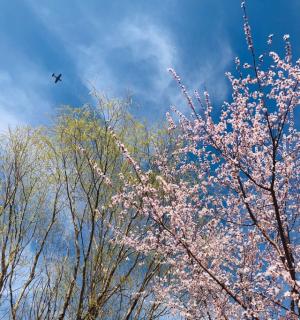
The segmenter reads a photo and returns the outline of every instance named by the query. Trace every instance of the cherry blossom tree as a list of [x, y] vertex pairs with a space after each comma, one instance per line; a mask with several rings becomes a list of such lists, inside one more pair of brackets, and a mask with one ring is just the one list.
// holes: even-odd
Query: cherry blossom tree
[[[289, 35], [284, 36], [286, 54], [282, 57], [271, 50], [259, 56], [255, 50], [244, 2], [242, 5], [244, 16], [244, 26], [251, 62], [242, 64], [236, 57], [236, 75], [226, 73], [232, 88], [232, 98], [223, 105], [218, 120], [208, 93], [201, 95], [196, 91], [192, 98], [174, 70], [169, 70], [180, 86], [193, 115], [189, 117], [172, 108], [179, 121], [173, 120], [171, 115], [167, 114], [170, 135], [176, 140], [172, 152], [157, 152], [155, 163], [152, 170], [145, 172], [139, 167], [124, 146], [117, 142], [136, 173], [136, 178], [126, 184], [122, 193], [114, 197], [114, 204], [123, 208], [122, 212], [125, 217], [133, 211], [148, 218], [144, 232], [131, 232], [125, 237], [115, 230], [124, 243], [146, 254], [153, 254], [162, 259], [169, 272], [156, 282], [156, 299], [163, 302], [186, 319], [298, 319], [300, 315], [300, 196], [300, 134], [295, 123], [294, 116], [299, 103], [300, 60], [293, 62]], [[271, 47], [273, 34], [267, 39]]]

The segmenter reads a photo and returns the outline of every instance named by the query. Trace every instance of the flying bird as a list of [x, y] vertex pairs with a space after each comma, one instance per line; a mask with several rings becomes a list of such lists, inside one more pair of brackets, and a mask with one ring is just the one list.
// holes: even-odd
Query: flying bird
[[61, 72], [59, 75], [55, 75], [55, 72], [54, 74], [53, 72], [52, 77], [56, 78], [55, 79], [54, 83], [56, 83], [63, 80], [61, 78], [62, 76]]

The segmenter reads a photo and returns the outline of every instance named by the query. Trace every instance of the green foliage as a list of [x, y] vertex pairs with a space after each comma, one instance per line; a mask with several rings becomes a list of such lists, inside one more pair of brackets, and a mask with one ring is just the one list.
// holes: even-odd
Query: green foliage
[[[122, 206], [115, 206], [111, 199], [122, 189], [127, 182], [137, 179], [136, 173], [119, 148], [114, 137], [125, 146], [143, 169], [147, 170], [153, 167], [151, 158], [152, 148], [160, 133], [151, 133], [144, 124], [137, 121], [129, 114], [127, 101], [109, 100], [97, 96], [97, 107], [87, 105], [80, 108], [62, 107], [52, 125], [46, 128], [19, 128], [0, 138], [0, 173], [2, 178], [0, 192], [0, 252], [2, 259], [0, 274], [0, 304], [6, 299], [10, 301], [5, 306], [5, 312], [15, 319], [120, 319], [134, 317], [138, 319], [141, 315], [154, 314], [157, 309], [149, 300], [151, 296], [151, 281], [159, 271], [159, 262], [152, 257], [146, 258], [122, 242], [122, 236], [140, 228], [142, 233], [143, 219], [135, 214], [122, 215]], [[134, 291], [147, 291], [147, 296], [133, 296]], [[157, 180], [153, 172], [153, 184]]]

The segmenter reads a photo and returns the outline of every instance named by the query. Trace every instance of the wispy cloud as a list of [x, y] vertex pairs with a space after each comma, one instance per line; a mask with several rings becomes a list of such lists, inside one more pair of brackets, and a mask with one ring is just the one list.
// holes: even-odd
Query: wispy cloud
[[0, 107], [0, 115], [1, 119], [0, 124], [0, 133], [4, 133], [5, 132], [10, 128], [14, 128], [23, 124], [16, 116], [15, 114], [7, 112], [4, 108]]
[[[13, 10], [12, 5], [0, 3], [0, 34], [4, 40], [0, 44], [0, 68], [2, 89], [0, 93], [0, 115], [3, 123], [23, 121], [41, 118], [56, 105], [68, 103], [78, 105], [88, 100], [87, 92], [93, 87], [110, 96], [123, 97], [129, 90], [133, 95], [134, 101], [141, 106], [137, 114], [147, 117], [159, 117], [174, 103], [183, 111], [187, 111], [183, 98], [175, 83], [166, 70], [169, 66], [175, 68], [191, 92], [195, 89], [201, 90], [205, 87], [211, 92], [213, 99], [219, 103], [228, 96], [227, 85], [224, 72], [231, 69], [234, 56], [243, 50], [244, 45], [240, 7], [235, 0], [229, 0], [223, 3], [217, 0], [185, 1], [174, 0], [142, 2], [138, 0], [126, 1], [87, 1], [75, 0], [70, 3], [54, 0], [46, 2], [27, 0], [20, 3], [19, 10]], [[255, 21], [255, 27], [260, 30], [262, 21], [270, 22], [275, 16], [281, 14], [282, 5], [276, 4], [272, 13], [264, 12], [265, 18]], [[63, 84], [52, 89], [48, 75], [54, 71], [63, 72]], [[259, 16], [263, 10], [257, 10], [254, 4], [249, 4], [250, 15], [256, 9]], [[291, 25], [296, 31], [299, 23], [294, 19]], [[295, 8], [296, 0], [289, 2], [289, 8]], [[16, 21], [22, 19], [22, 27], [16, 27]], [[8, 5], [6, 15], [2, 14]], [[10, 29], [7, 22], [12, 22]], [[3, 49], [3, 43], [8, 45]]]
[[[167, 67], [174, 67], [183, 77], [191, 90], [205, 86], [212, 87], [218, 96], [224, 96], [226, 91], [224, 80], [220, 81], [219, 72], [227, 62], [232, 50], [223, 36], [222, 48], [222, 54], [217, 56], [216, 52], [203, 55], [202, 59], [196, 63], [191, 72], [184, 74], [186, 69], [182, 54], [185, 49], [179, 46], [176, 27], [169, 24], [165, 20], [154, 15], [155, 6], [147, 5], [147, 11], [143, 6], [124, 4], [119, 6], [117, 11], [113, 4], [100, 5], [92, 0], [89, 4], [74, 0], [71, 7], [64, 6], [58, 1], [54, 0], [50, 3], [39, 3], [27, 0], [26, 13], [32, 16], [30, 20], [33, 25], [27, 27], [29, 34], [36, 31], [37, 43], [31, 40], [34, 50], [27, 46], [23, 55], [18, 52], [15, 65], [9, 68], [3, 68], [0, 83], [4, 89], [0, 94], [0, 114], [3, 120], [1, 126], [17, 123], [27, 122], [36, 123], [46, 118], [57, 103], [74, 103], [74, 97], [79, 96], [81, 101], [88, 101], [86, 94], [92, 86], [109, 96], [123, 97], [128, 91], [133, 94], [133, 101], [141, 107], [134, 111], [141, 116], [151, 118], [161, 117], [171, 104], [183, 104], [180, 91], [167, 71]], [[63, 85], [55, 87], [56, 91], [52, 91], [48, 72], [63, 71]], [[188, 62], [195, 61], [197, 53], [204, 45], [196, 47]], [[17, 44], [9, 50], [17, 52], [21, 47]], [[176, 2], [171, 7], [174, 12], [178, 10]], [[30, 60], [30, 52], [34, 59]], [[22, 34], [18, 34], [19, 39]]]
[[85, 6], [75, 1], [73, 10], [75, 21], [80, 9], [80, 34], [74, 32], [71, 26], [65, 23], [59, 12], [32, 3], [35, 12], [39, 12], [39, 17], [44, 24], [60, 41], [73, 62], [76, 73], [88, 89], [93, 86], [100, 91], [112, 96], [124, 96], [128, 91], [132, 93], [139, 104], [147, 104], [155, 109], [165, 93], [166, 89], [172, 81], [167, 72], [167, 68], [175, 64], [177, 59], [176, 45], [172, 39], [172, 34], [163, 25], [153, 21], [148, 15], [136, 15], [129, 12], [113, 20], [113, 25], [105, 24], [105, 18], [103, 11], [99, 16]]
[[225, 76], [225, 71], [229, 71], [232, 67], [234, 59], [234, 53], [226, 37], [220, 37], [220, 39], [217, 43], [216, 50], [210, 54], [210, 55], [207, 59], [203, 59], [202, 63], [189, 75], [188, 83], [193, 86], [192, 90], [207, 90], [211, 94], [213, 99], [218, 103], [221, 102], [228, 97], [228, 81]]
[[23, 124], [33, 123], [37, 124], [45, 122], [40, 119], [44, 118], [44, 120], [51, 111], [51, 106], [46, 88], [48, 77], [44, 80], [39, 69], [33, 64], [26, 62], [25, 57], [22, 62], [21, 68], [17, 67], [10, 67], [10, 69], [0, 70], [0, 130], [2, 131], [10, 127], [14, 127]]
[[137, 19], [134, 21], [123, 21], [111, 32], [109, 37], [104, 40], [96, 41], [90, 46], [81, 46], [77, 48], [79, 53], [78, 66], [79, 71], [84, 77], [86, 81], [91, 81], [98, 89], [117, 95], [128, 90], [135, 95], [147, 100], [158, 100], [171, 81], [166, 69], [175, 64], [177, 58], [175, 44], [172, 42], [170, 34], [157, 26], [150, 21], [145, 19]]

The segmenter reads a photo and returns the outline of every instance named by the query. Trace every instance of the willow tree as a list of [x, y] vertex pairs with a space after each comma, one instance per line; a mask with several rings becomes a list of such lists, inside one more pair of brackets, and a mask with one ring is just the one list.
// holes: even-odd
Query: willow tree
[[135, 179], [135, 174], [116, 144], [111, 132], [112, 128], [142, 166], [148, 166], [150, 160], [149, 147], [149, 134], [143, 125], [134, 120], [129, 114], [125, 102], [116, 100], [110, 101], [97, 97], [97, 107], [86, 106], [79, 108], [64, 107], [59, 113], [53, 126], [42, 130], [20, 129], [2, 139], [1, 150], [2, 154], [1, 163], [2, 184], [1, 199], [1, 269], [0, 295], [3, 316], [14, 319], [154, 319], [165, 313], [165, 309], [158, 303], [153, 302], [152, 283], [156, 275], [161, 272], [159, 256], [146, 257], [129, 246], [124, 245], [112, 230], [118, 229], [119, 233], [125, 236], [138, 231], [143, 221], [133, 210], [125, 217], [119, 215], [120, 207], [112, 205], [112, 197], [120, 191], [126, 182]]
[[43, 257], [56, 221], [61, 210], [59, 199], [61, 184], [49, 168], [50, 163], [45, 147], [40, 142], [40, 135], [38, 131], [27, 128], [23, 128], [9, 133], [1, 138], [0, 153], [0, 164], [1, 184], [0, 197], [1, 201], [0, 212], [0, 239], [1, 261], [0, 288], [1, 314], [7, 318], [17, 319], [22, 318], [27, 299], [32, 299], [32, 288], [39, 286], [41, 275], [40, 263]]

